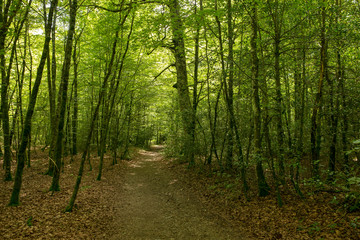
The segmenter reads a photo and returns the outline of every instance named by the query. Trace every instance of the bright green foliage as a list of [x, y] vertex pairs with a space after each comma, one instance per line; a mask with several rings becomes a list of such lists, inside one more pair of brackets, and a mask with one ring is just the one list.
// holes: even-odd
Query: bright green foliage
[[[249, 188], [257, 189], [255, 181], [250, 181], [251, 186], [247, 186], [246, 180], [262, 177], [258, 183], [261, 197], [274, 190], [280, 203], [282, 186], [290, 182], [302, 197], [303, 180], [313, 183], [304, 187], [317, 189], [329, 187], [324, 183], [337, 184], [355, 192], [358, 187], [360, 128], [359, 48], [360, 42], [360, 21], [359, 6], [356, 1], [247, 0], [241, 1], [198, 0], [194, 1], [176, 0], [152, 1], [110, 0], [92, 1], [86, 0], [77, 7], [75, 32], [77, 61], [77, 91], [78, 115], [74, 118], [74, 63], [71, 59], [66, 107], [64, 104], [64, 132], [62, 157], [72, 153], [74, 131], [76, 135], [78, 153], [88, 149], [110, 154], [113, 158], [110, 164], [116, 164], [120, 157], [131, 158], [129, 147], [133, 145], [146, 148], [153, 144], [164, 144], [168, 155], [199, 165], [207, 164], [212, 170], [227, 171], [234, 175], [240, 175], [244, 194]], [[30, 93], [36, 78], [36, 69], [40, 62], [44, 41], [44, 12], [49, 13], [49, 1], [45, 1], [45, 9], [42, 1], [34, 0], [18, 37], [14, 38], [20, 19], [26, 13], [22, 9], [9, 27], [0, 55], [4, 56], [9, 83], [5, 96], [8, 108], [11, 149], [18, 152], [25, 125], [25, 114], [31, 100]], [[29, 144], [47, 151], [51, 141], [51, 132], [48, 81], [53, 74], [58, 98], [70, 15], [68, 2], [60, 2], [57, 9], [54, 41], [50, 45], [49, 64], [45, 65], [28, 136]], [[314, 128], [319, 159], [313, 159], [311, 166], [307, 161], [314, 146], [310, 140]], [[257, 30], [254, 39], [251, 8], [257, 4]], [[101, 99], [88, 147], [87, 138], [99, 99]], [[325, 66], [321, 98], [317, 97], [321, 72], [320, 66]], [[321, 50], [326, 48], [326, 64], [322, 64]], [[357, 206], [356, 198], [349, 196], [348, 205]], [[321, 33], [323, 28], [326, 41], [322, 48]], [[318, 176], [312, 176], [313, 168], [318, 166]], [[13, 65], [8, 65], [14, 48]], [[53, 59], [58, 72], [52, 72]], [[310, 122], [316, 108], [316, 121]], [[259, 99], [254, 107], [254, 95]], [[334, 162], [329, 161], [329, 155], [333, 155]], [[320, 8], [325, 14], [322, 20]], [[254, 87], [254, 75], [258, 86]], [[77, 128], [72, 127], [75, 118]], [[255, 62], [258, 68], [255, 76]], [[173, 9], [176, 4], [178, 13]]]

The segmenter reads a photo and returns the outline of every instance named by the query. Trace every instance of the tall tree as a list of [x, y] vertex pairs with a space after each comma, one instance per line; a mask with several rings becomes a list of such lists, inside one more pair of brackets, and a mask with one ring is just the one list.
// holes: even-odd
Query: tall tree
[[50, 187], [50, 191], [59, 191], [60, 189], [59, 181], [60, 177], [61, 159], [62, 159], [63, 143], [64, 127], [68, 90], [68, 86], [70, 70], [72, 51], [73, 42], [73, 38], [75, 30], [76, 19], [77, 5], [77, 0], [70, 0], [70, 13], [69, 26], [66, 43], [65, 50], [64, 60], [62, 70], [59, 97], [60, 95], [60, 100], [58, 104], [59, 111], [59, 115], [57, 131], [57, 135], [55, 149], [54, 159], [55, 163], [54, 174], [52, 179], [52, 183]]
[[[195, 55], [194, 58], [194, 75], [193, 96], [193, 100], [192, 104], [193, 108], [193, 115], [192, 124], [194, 127], [194, 131], [193, 138], [191, 141], [195, 143], [196, 139], [196, 122], [197, 116], [196, 116], [198, 104], [198, 92], [199, 72], [199, 65], [200, 61], [199, 56], [199, 51], [200, 45], [199, 47], [200, 35], [200, 29], [201, 27], [198, 14], [197, 1], [195, 0], [194, 5], [194, 12], [196, 19], [196, 24], [195, 28], [196, 28], [194, 48]], [[202, 6], [202, 0], [200, 0], [200, 6]]]
[[189, 166], [194, 165], [194, 143], [193, 141], [195, 132], [195, 128], [193, 120], [194, 118], [193, 116], [194, 112], [191, 104], [188, 83], [188, 78], [185, 48], [185, 43], [184, 39], [185, 35], [185, 30], [182, 19], [180, 5], [178, 0], [170, 0], [168, 4], [170, 10], [171, 18], [171, 24], [173, 45], [174, 45], [172, 49], [174, 54], [177, 79], [177, 88], [179, 104], [183, 124], [184, 134], [183, 150], [185, 159], [189, 162]]
[[273, 22], [274, 30], [274, 34], [273, 38], [274, 42], [274, 71], [276, 95], [276, 127], [277, 131], [278, 153], [278, 161], [279, 175], [282, 183], [285, 184], [284, 152], [284, 136], [285, 138], [283, 127], [283, 109], [282, 105], [283, 99], [281, 88], [280, 63], [280, 47], [282, 30], [281, 28], [282, 24], [281, 23], [283, 11], [281, 11], [278, 0], [272, 1], [268, 0], [267, 2], [270, 9], [271, 17]]
[[[1, 82], [1, 115], [3, 126], [4, 148], [4, 163], [5, 171], [4, 180], [8, 181], [12, 180], [11, 171], [11, 149], [10, 126], [9, 120], [8, 97], [8, 92], [10, 76], [11, 62], [8, 67], [9, 71], [7, 71], [5, 53], [6, 55], [6, 39], [9, 33], [9, 29], [17, 14], [21, 6], [22, 2], [21, 0], [11, 0], [4, 2], [0, 0], [0, 60]], [[16, 41], [13, 43], [16, 44]]]
[[260, 134], [261, 130], [261, 112], [259, 90], [259, 61], [257, 53], [258, 29], [257, 4], [257, 0], [253, 0], [251, 8], [251, 24], [252, 28], [251, 43], [251, 52], [252, 64], [251, 68], [252, 76], [253, 102], [254, 122], [254, 154], [256, 162], [256, 170], [257, 174], [259, 195], [263, 197], [268, 195], [270, 191], [270, 188], [266, 181], [263, 169], [262, 160], [263, 162], [261, 151], [261, 138]]
[[71, 153], [72, 155], [76, 155], [78, 151], [77, 149], [78, 121], [79, 104], [78, 93], [78, 69], [80, 54], [80, 39], [84, 29], [84, 27], [80, 32], [75, 38], [74, 40], [73, 61], [74, 66], [73, 71], [74, 71], [73, 88], [74, 99], [73, 100], [73, 112], [71, 128], [72, 128], [72, 142]]
[[55, 9], [52, 28], [51, 37], [52, 48], [51, 55], [52, 58], [50, 60], [50, 50], [48, 53], [49, 55], [47, 60], [48, 76], [47, 75], [48, 81], [49, 105], [50, 111], [50, 134], [49, 161], [47, 175], [53, 176], [55, 166], [54, 161], [54, 148], [56, 140], [57, 130], [57, 126], [56, 103], [56, 78], [57, 74], [56, 53], [56, 29], [57, 13], [57, 9]]
[[341, 16], [341, 1], [337, 0], [335, 2], [336, 13], [335, 14], [335, 26], [336, 32], [337, 46], [335, 50], [336, 52], [336, 68], [335, 79], [328, 77], [330, 105], [330, 119], [329, 123], [330, 127], [330, 135], [331, 141], [329, 149], [329, 163], [328, 169], [329, 171], [327, 180], [331, 183], [335, 180], [335, 175], [336, 155], [337, 147], [338, 127], [339, 111], [340, 105], [340, 101], [338, 96], [341, 96], [340, 91], [336, 95], [335, 88], [335, 82], [339, 85], [342, 77], [342, 62], [340, 50], [341, 42], [341, 34], [339, 27], [339, 23]]
[[[229, 129], [227, 132], [227, 140], [228, 140], [226, 152], [227, 156], [226, 157], [226, 161], [225, 166], [228, 170], [232, 168], [233, 158], [233, 120], [232, 122], [233, 117], [231, 115], [232, 97], [229, 96], [229, 89], [227, 79], [227, 69], [225, 61], [225, 54], [224, 45], [221, 22], [219, 16], [221, 14], [215, 14], [215, 19], [217, 27], [217, 34], [218, 42], [221, 67], [221, 71], [220, 80], [221, 84], [224, 88], [224, 92], [226, 104], [228, 109]], [[231, 38], [231, 44], [229, 41], [229, 57], [233, 57], [233, 51], [230, 47], [232, 48], [233, 44]], [[218, 2], [219, 1], [215, 0], [215, 10], [217, 13], [220, 11], [218, 6]], [[230, 12], [228, 14], [228, 18], [232, 16]], [[230, 73], [229, 75], [229, 85], [230, 83]], [[231, 77], [233, 79], [233, 72]], [[232, 24], [230, 26], [232, 29]], [[232, 32], [230, 35], [232, 36]], [[232, 66], [233, 68], [233, 61]]]
[[324, 80], [328, 77], [327, 74], [327, 51], [326, 28], [326, 10], [327, 0], [323, 0], [321, 3], [320, 12], [321, 19], [320, 24], [321, 22], [320, 33], [320, 43], [321, 47], [320, 52], [320, 75], [318, 83], [317, 91], [311, 117], [311, 156], [312, 162], [313, 176], [316, 180], [320, 178], [319, 161], [320, 163], [321, 127], [321, 117], [319, 113], [321, 111]]
[[306, 53], [305, 44], [303, 43], [297, 45], [295, 56], [295, 64], [294, 83], [295, 97], [294, 95], [295, 109], [295, 153], [296, 151], [295, 157], [296, 161], [290, 168], [291, 181], [295, 189], [300, 196], [303, 197], [303, 195], [299, 187], [299, 172], [301, 160], [303, 156], [303, 149], [304, 123], [305, 91], [305, 82], [306, 68], [305, 70]]
[[49, 49], [50, 37], [53, 15], [58, 2], [57, 0], [53, 0], [51, 3], [48, 15], [46, 28], [45, 29], [45, 40], [41, 57], [37, 72], [36, 78], [34, 84], [32, 91], [31, 96], [26, 114], [21, 140], [20, 146], [18, 151], [17, 160], [17, 166], [15, 175], [14, 184], [10, 200], [9, 205], [14, 206], [18, 205], [19, 203], [20, 192], [22, 183], [22, 177], [26, 156], [26, 150], [28, 143], [30, 132], [31, 122], [37, 98], [44, 68], [48, 54]]

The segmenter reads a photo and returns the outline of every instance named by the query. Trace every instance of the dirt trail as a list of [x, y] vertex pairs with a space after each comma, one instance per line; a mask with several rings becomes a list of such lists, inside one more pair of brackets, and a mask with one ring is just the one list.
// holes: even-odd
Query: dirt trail
[[116, 207], [117, 217], [112, 226], [114, 233], [111, 239], [217, 239], [245, 239], [245, 237], [232, 226], [218, 216], [202, 206], [198, 199], [174, 176], [159, 151], [160, 147], [155, 147], [150, 151], [140, 151], [139, 157], [133, 160], [128, 163], [126, 169], [122, 184], [118, 186]]

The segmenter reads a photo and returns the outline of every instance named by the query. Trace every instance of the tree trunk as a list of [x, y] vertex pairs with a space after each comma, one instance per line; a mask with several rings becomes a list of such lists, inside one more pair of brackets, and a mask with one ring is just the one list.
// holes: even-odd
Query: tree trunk
[[50, 176], [53, 176], [55, 166], [54, 161], [54, 148], [56, 140], [57, 132], [57, 125], [56, 102], [55, 98], [56, 94], [56, 69], [57, 71], [56, 62], [56, 45], [55, 43], [56, 39], [55, 34], [57, 15], [57, 10], [55, 9], [53, 21], [51, 37], [52, 43], [52, 58], [50, 63], [50, 51], [48, 58], [48, 88], [49, 96], [50, 118], [50, 127], [51, 125], [50, 134], [50, 139], [49, 156], [48, 171], [45, 173]]
[[[3, 126], [4, 150], [4, 156], [3, 154], [5, 172], [4, 179], [6, 181], [12, 181], [11, 170], [11, 146], [10, 127], [8, 103], [8, 94], [9, 80], [10, 76], [7, 75], [6, 68], [6, 62], [5, 55], [7, 46], [6, 45], [6, 39], [8, 32], [9, 28], [15, 17], [21, 5], [21, 1], [17, 0], [15, 1], [10, 0], [6, 3], [6, 7], [3, 9], [3, 4], [1, 1], [0, 12], [0, 61], [1, 83], [1, 115]], [[10, 71], [11, 66], [7, 67]], [[16, 44], [17, 40], [13, 43]]]
[[[223, 45], [222, 30], [221, 23], [219, 18], [217, 14], [215, 17], [218, 31], [217, 39], [218, 37], [219, 45], [219, 51], [221, 66], [221, 86], [224, 86], [224, 90], [226, 105], [228, 110], [227, 114], [229, 121], [229, 128], [223, 142], [225, 145], [225, 143], [227, 139], [226, 157], [225, 164], [225, 168], [228, 170], [232, 168], [233, 158], [233, 125], [230, 106], [232, 106], [232, 102], [230, 105], [229, 92], [229, 90], [227, 80], [227, 76], [225, 64], [224, 48]], [[215, 11], [218, 11], [218, 4], [217, 0], [215, 2]], [[230, 49], [229, 51], [229, 58], [231, 54], [232, 59], [234, 54], [230, 53]], [[232, 43], [229, 43], [229, 48], [232, 47]], [[232, 15], [229, 12], [230, 16]]]
[[295, 190], [300, 197], [304, 197], [301, 191], [298, 183], [299, 181], [299, 170], [301, 162], [303, 155], [303, 138], [304, 116], [304, 104], [305, 74], [305, 69], [303, 65], [303, 72], [301, 75], [301, 60], [305, 61], [305, 48], [301, 48], [301, 46], [298, 46], [295, 59], [295, 68], [294, 79], [295, 97], [294, 95], [295, 103], [295, 159], [295, 163], [291, 166], [290, 170], [291, 174], [291, 180]]
[[[211, 166], [213, 154], [214, 153], [217, 160], [217, 162], [221, 170], [223, 170], [223, 168], [221, 160], [220, 160], [217, 152], [216, 141], [217, 120], [218, 116], [218, 108], [220, 97], [221, 95], [223, 82], [221, 80], [220, 88], [217, 95], [216, 102], [214, 108], [214, 120], [212, 120], [211, 101], [210, 90], [211, 92], [210, 85], [210, 64], [209, 53], [208, 49], [209, 43], [207, 36], [207, 28], [205, 24], [204, 29], [205, 48], [205, 52], [207, 67], [206, 79], [207, 91], [208, 115], [209, 125], [211, 136], [211, 141], [209, 155], [207, 158], [206, 163]], [[202, 1], [200, 1], [200, 9], [203, 10]]]
[[[331, 141], [329, 149], [329, 162], [328, 171], [329, 169], [328, 178], [328, 182], [332, 183], [335, 179], [335, 175], [336, 153], [337, 136], [338, 122], [338, 116], [340, 104], [339, 96], [341, 95], [341, 91], [339, 91], [339, 94], [335, 94], [334, 89], [334, 83], [332, 79], [328, 78], [329, 87], [330, 107], [330, 131]], [[339, 85], [341, 80], [342, 74], [342, 69], [340, 49], [340, 41], [337, 41], [336, 58], [336, 75], [335, 79], [337, 84]], [[341, 5], [338, 0], [336, 0], [336, 6], [337, 8], [335, 22], [336, 26], [338, 26], [341, 13], [341, 8], [340, 10]], [[339, 40], [341, 36], [340, 32], [336, 35]], [[337, 103], [334, 103], [334, 99], [335, 101]], [[340, 88], [337, 89], [340, 90]]]
[[174, 46], [173, 51], [175, 59], [176, 72], [177, 76], [177, 84], [178, 98], [180, 110], [182, 118], [184, 132], [183, 149], [185, 159], [189, 162], [189, 166], [193, 166], [195, 164], [194, 159], [194, 142], [193, 142], [195, 131], [193, 121], [194, 117], [193, 116], [194, 112], [191, 104], [188, 83], [186, 61], [185, 47], [184, 38], [185, 30], [183, 25], [182, 18], [180, 12], [180, 6], [178, 0], [171, 0], [169, 3], [170, 12], [171, 16], [171, 25], [173, 37], [173, 42]]
[[126, 130], [125, 143], [124, 150], [121, 156], [121, 159], [128, 159], [130, 158], [129, 153], [129, 147], [130, 135], [130, 131], [132, 120], [132, 114], [134, 93], [132, 91], [130, 94], [130, 101], [127, 112], [127, 119], [124, 120], [125, 121], [127, 120], [127, 126]]
[[55, 149], [54, 157], [55, 165], [54, 174], [52, 179], [52, 183], [50, 187], [50, 191], [60, 191], [59, 181], [60, 177], [60, 173], [62, 153], [63, 144], [64, 126], [66, 110], [68, 85], [70, 69], [71, 59], [72, 53], [73, 37], [75, 30], [76, 18], [77, 4], [77, 0], [72, 0], [70, 3], [70, 13], [69, 28], [67, 36], [65, 51], [64, 61], [62, 70], [61, 81], [61, 86], [60, 88], [61, 92], [61, 96], [59, 104], [59, 116], [57, 130], [57, 135]]
[[10, 200], [9, 205], [14, 206], [18, 205], [19, 203], [20, 192], [22, 183], [22, 175], [26, 157], [26, 146], [27, 148], [30, 133], [31, 121], [35, 106], [38, 92], [42, 77], [43, 71], [46, 61], [48, 55], [50, 39], [51, 25], [52, 20], [54, 11], [57, 5], [57, 0], [53, 0], [50, 7], [48, 17], [48, 22], [45, 29], [45, 40], [43, 49], [37, 73], [30, 100], [25, 119], [24, 123], [24, 127], [21, 140], [20, 146], [17, 157], [17, 165], [14, 184]]
[[5, 58], [4, 53], [5, 55], [5, 43], [6, 33], [0, 31], [0, 53], [1, 75], [2, 80], [1, 89], [1, 112], [3, 127], [2, 126], [3, 131], [4, 145], [4, 157], [3, 155], [5, 171], [4, 181], [12, 181], [11, 170], [11, 151], [10, 128], [9, 118], [8, 101], [8, 89], [9, 83], [7, 78], [5, 69], [6, 67]]
[[233, 22], [232, 13], [232, 7], [231, 0], [227, 0], [227, 10], [228, 12], [227, 16], [228, 34], [228, 46], [229, 50], [228, 57], [228, 63], [229, 67], [228, 71], [229, 73], [228, 77], [227, 94], [227, 99], [229, 111], [232, 116], [230, 118], [229, 124], [228, 141], [227, 158], [226, 165], [228, 169], [231, 169], [233, 164], [233, 137], [235, 121], [233, 101], [233, 91], [234, 69], [234, 54], [233, 50], [234, 40], [233, 27], [232, 20]]
[[320, 159], [320, 154], [321, 134], [320, 136], [321, 128], [321, 124], [319, 111], [321, 111], [322, 102], [323, 86], [324, 80], [327, 76], [327, 52], [326, 29], [326, 8], [325, 6], [327, 0], [323, 0], [323, 6], [321, 8], [321, 27], [320, 38], [321, 48], [320, 52], [321, 56], [320, 63], [320, 76], [318, 84], [318, 87], [314, 104], [312, 111], [311, 122], [311, 152], [312, 168], [312, 172], [314, 179], [319, 179], [320, 177], [319, 163]]
[[77, 137], [78, 131], [77, 133], [78, 125], [78, 66], [79, 62], [78, 57], [80, 50], [80, 44], [79, 40], [82, 34], [82, 30], [81, 32], [76, 38], [75, 36], [73, 55], [73, 61], [74, 67], [73, 72], [74, 70], [73, 91], [73, 106], [72, 127], [72, 143], [71, 152], [72, 156], [76, 155], [77, 153]]
[[[190, 140], [194, 143], [196, 142], [196, 117], [198, 101], [198, 89], [197, 91], [198, 83], [199, 55], [199, 47], [200, 29], [200, 25], [199, 21], [196, 21], [196, 25], [195, 44], [195, 50], [194, 69], [194, 77], [193, 96], [193, 104], [192, 102], [193, 110], [193, 115], [192, 124], [194, 128], [193, 139]], [[197, 17], [197, 1], [195, 0], [195, 14]], [[200, 6], [202, 6], [202, 0], [200, 0]]]
[[276, 127], [277, 133], [278, 153], [277, 160], [278, 158], [279, 178], [283, 186], [285, 183], [285, 178], [284, 155], [284, 140], [285, 136], [283, 128], [283, 123], [282, 116], [283, 108], [282, 106], [283, 98], [281, 90], [280, 67], [280, 52], [281, 32], [280, 17], [278, 12], [279, 4], [277, 0], [276, 0], [274, 4], [275, 9], [271, 12], [274, 25], [274, 64], [275, 80], [276, 102], [275, 106], [276, 114]]
[[252, 67], [251, 66], [252, 75], [253, 102], [254, 122], [254, 154], [256, 162], [256, 168], [258, 184], [259, 196], [263, 197], [269, 195], [270, 191], [270, 188], [267, 183], [265, 177], [262, 164], [261, 143], [260, 135], [261, 127], [261, 111], [260, 107], [259, 86], [259, 68], [257, 50], [257, 35], [258, 27], [257, 12], [256, 1], [253, 1], [252, 5], [253, 4], [251, 12], [251, 22], [252, 28], [251, 45]]
[[[113, 111], [115, 103], [115, 98], [117, 94], [122, 74], [122, 70], [124, 65], [125, 58], [127, 54], [129, 47], [131, 34], [132, 34], [134, 19], [134, 15], [132, 18], [130, 30], [128, 35], [125, 49], [122, 55], [121, 61], [119, 69], [117, 73], [117, 77], [115, 85], [116, 86], [109, 90], [109, 99], [110, 101], [105, 103], [104, 106], [105, 109], [102, 121], [101, 134], [101, 141], [100, 146], [101, 146], [99, 169], [97, 180], [100, 181], [101, 179], [102, 174], [103, 162], [105, 152], [107, 135], [109, 130], [109, 126], [110, 120], [113, 114]], [[124, 24], [126, 19], [127, 19], [128, 14], [126, 14], [123, 21], [122, 20], [122, 24]], [[115, 84], [109, 84], [113, 86]], [[130, 121], [129, 124], [130, 126]]]

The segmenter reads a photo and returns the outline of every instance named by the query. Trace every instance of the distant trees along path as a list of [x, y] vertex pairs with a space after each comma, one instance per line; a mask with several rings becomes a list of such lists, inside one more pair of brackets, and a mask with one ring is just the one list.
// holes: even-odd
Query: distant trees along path
[[0, 19], [1, 129], [1, 152], [3, 156], [3, 177], [5, 181], [15, 181], [8, 205], [19, 205], [24, 167], [31, 167], [32, 149], [41, 149], [48, 152], [48, 175], [52, 176], [49, 191], [61, 191], [60, 177], [65, 157], [81, 154], [81, 162], [73, 193], [66, 210], [72, 211], [84, 170], [84, 166], [91, 163], [87, 155], [95, 149], [100, 159], [97, 180], [101, 180], [105, 153], [112, 156], [111, 164], [116, 164], [119, 158], [128, 160], [131, 146], [149, 147], [153, 143], [166, 143], [166, 153], [188, 163], [189, 167], [205, 164], [221, 171], [236, 172], [242, 185], [242, 194], [250, 199], [249, 189], [256, 189], [261, 197], [275, 190], [278, 206], [283, 204], [280, 189], [288, 184], [300, 197], [304, 197], [302, 183], [306, 182], [315, 187], [338, 187], [352, 193], [358, 183], [360, 131], [359, 116], [360, 101], [359, 74], [359, 5], [358, 1], [325, 0], [317, 1], [195, 0], [191, 1], [177, 0], [136, 1], [132, 0], [102, 1], [68, 1], [8, 0], [1, 3]]

